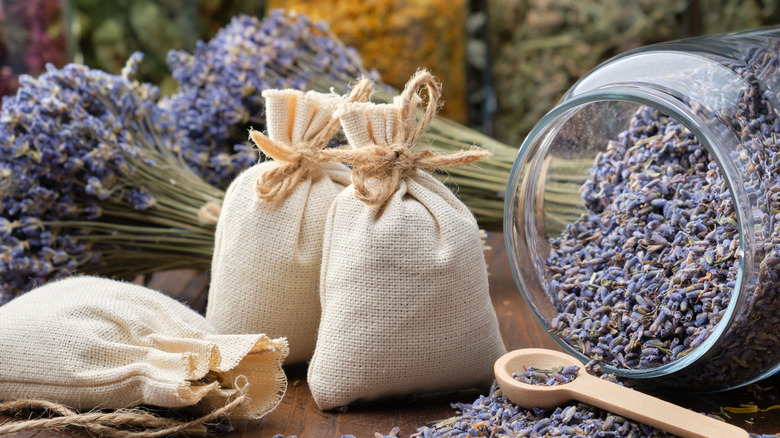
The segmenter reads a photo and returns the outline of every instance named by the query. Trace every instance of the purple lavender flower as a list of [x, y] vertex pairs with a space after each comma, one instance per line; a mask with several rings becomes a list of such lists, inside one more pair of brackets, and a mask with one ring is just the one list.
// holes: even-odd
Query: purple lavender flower
[[366, 72], [355, 49], [343, 45], [330, 32], [326, 23], [312, 23], [306, 15], [274, 10], [262, 21], [246, 15], [237, 16], [208, 43], [198, 42], [193, 55], [183, 51], [169, 51], [168, 62], [173, 76], [179, 83], [179, 92], [162, 102], [163, 107], [170, 109], [176, 116], [176, 126], [182, 135], [176, 148], [186, 162], [209, 182], [224, 189], [238, 173], [255, 163], [260, 157], [247, 141], [249, 127], [265, 129], [264, 103], [261, 94], [262, 90], [273, 88], [313, 89], [328, 92], [332, 87], [341, 92], [346, 91], [348, 84]]
[[[170, 113], [157, 105], [158, 89], [132, 80], [141, 58], [134, 54], [120, 76], [72, 63], [59, 70], [50, 65], [41, 77], [22, 76], [16, 96], [4, 97], [0, 121], [0, 258], [0, 303], [47, 280], [71, 274], [75, 270], [94, 270], [99, 263], [108, 262], [105, 256], [109, 250], [119, 248], [122, 255], [134, 247], [122, 245], [122, 238], [135, 245], [144, 238], [136, 234], [119, 235], [120, 227], [131, 227], [133, 232], [158, 220], [152, 211], [139, 216], [135, 211], [149, 209], [157, 205], [161, 187], [176, 186], [178, 177], [197, 193], [198, 178], [181, 163], [170, 159], [175, 130]], [[196, 206], [199, 202], [196, 195], [176, 194], [183, 200], [191, 198]], [[102, 236], [117, 237], [110, 244]], [[213, 190], [214, 198], [219, 197], [219, 191]]]

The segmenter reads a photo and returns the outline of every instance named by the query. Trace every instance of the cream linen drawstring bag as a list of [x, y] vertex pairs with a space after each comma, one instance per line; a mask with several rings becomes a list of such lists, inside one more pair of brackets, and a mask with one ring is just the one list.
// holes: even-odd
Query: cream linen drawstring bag
[[[424, 169], [468, 165], [490, 154], [476, 149], [449, 155], [412, 149], [436, 113], [440, 93], [438, 85], [427, 71], [416, 74], [392, 104], [350, 103], [341, 105], [337, 113], [351, 148], [326, 150], [330, 158], [351, 164], [353, 184], [338, 195], [329, 210], [325, 226], [320, 291], [322, 314], [316, 349], [308, 370], [308, 382], [316, 404], [324, 410], [346, 405], [354, 401], [488, 385], [493, 379], [493, 362], [506, 352], [489, 295], [487, 273], [478, 224], [468, 208]], [[418, 87], [428, 88], [428, 105], [421, 122], [415, 123], [419, 104]]]
[[[258, 418], [274, 409], [284, 395], [287, 383], [281, 364], [288, 351], [286, 339], [270, 339], [262, 334], [240, 335], [221, 335], [199, 314], [166, 295], [135, 284], [88, 276], [80, 276], [53, 282], [33, 290], [0, 307], [0, 402], [23, 401], [17, 406], [42, 407], [30, 402], [37, 400], [64, 405], [60, 410], [122, 409], [139, 405], [150, 405], [169, 408], [189, 407], [192, 412], [203, 414], [222, 409], [234, 400], [229, 417], [236, 419]], [[137, 417], [124, 417], [130, 425], [140, 425]], [[10, 431], [4, 427], [15, 427], [12, 423], [0, 425], [0, 435]], [[75, 424], [75, 416], [60, 426]], [[112, 435], [98, 429], [100, 435]], [[6, 412], [12, 404], [2, 406]]]
[[320, 152], [339, 130], [339, 123], [332, 116], [341, 100], [365, 100], [370, 96], [371, 87], [356, 87], [345, 99], [338, 95], [294, 90], [266, 90], [262, 94], [265, 99], [268, 137], [254, 130], [250, 135], [255, 144], [273, 160], [258, 164], [241, 173], [228, 189], [217, 224], [206, 318], [222, 333], [267, 333], [270, 337], [283, 336], [288, 339], [291, 351], [286, 363], [302, 362], [309, 359], [313, 353], [320, 316], [318, 289], [324, 219], [332, 201], [350, 182], [349, 168], [339, 163], [323, 162]]

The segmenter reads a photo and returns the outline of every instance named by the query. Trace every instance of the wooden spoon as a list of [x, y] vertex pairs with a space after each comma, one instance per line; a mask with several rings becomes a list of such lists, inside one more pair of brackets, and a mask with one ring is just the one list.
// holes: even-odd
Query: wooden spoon
[[[583, 370], [583, 364], [571, 356], [560, 352], [544, 349], [530, 348], [509, 352], [497, 360], [494, 366], [495, 377], [505, 396], [516, 405], [526, 408], [538, 407], [547, 409], [556, 407], [572, 400], [580, 401], [682, 437], [701, 438], [748, 438], [749, 434], [742, 429], [719, 420], [695, 412], [648, 395], [593, 376]], [[575, 379], [568, 383], [554, 386], [534, 385], [521, 382], [512, 377], [512, 372], [520, 374], [528, 368], [546, 369], [575, 365], [581, 367]]]

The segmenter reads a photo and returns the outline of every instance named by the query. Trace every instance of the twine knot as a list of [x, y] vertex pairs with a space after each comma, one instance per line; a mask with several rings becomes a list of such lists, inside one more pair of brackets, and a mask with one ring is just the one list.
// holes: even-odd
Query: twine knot
[[[429, 72], [421, 69], [410, 80], [396, 102], [393, 124], [394, 130], [389, 137], [393, 140], [388, 144], [373, 143], [364, 147], [352, 148], [341, 147], [321, 152], [327, 160], [344, 162], [352, 166], [352, 179], [356, 197], [369, 205], [380, 207], [384, 205], [400, 187], [401, 181], [414, 176], [419, 169], [432, 170], [447, 167], [456, 167], [474, 163], [491, 155], [489, 151], [474, 148], [448, 155], [436, 153], [430, 150], [413, 150], [419, 139], [428, 128], [437, 111], [441, 94], [440, 86]], [[417, 112], [420, 98], [416, 91], [422, 87], [428, 88], [428, 104], [422, 118], [417, 122]]]
[[271, 202], [277, 199], [282, 199], [289, 195], [299, 183], [307, 179], [317, 180], [323, 175], [319, 165], [323, 160], [320, 154], [320, 147], [311, 143], [303, 142], [290, 146], [278, 141], [273, 140], [261, 133], [254, 130], [250, 132], [250, 137], [253, 141], [266, 155], [279, 162], [278, 166], [268, 170], [258, 177], [255, 184], [255, 192], [259, 199], [267, 202]]
[[[335, 135], [340, 127], [338, 119], [332, 118], [323, 129], [308, 140], [292, 144], [287, 144], [270, 138], [258, 131], [250, 130], [250, 137], [257, 147], [267, 156], [279, 162], [279, 165], [261, 174], [255, 182], [255, 192], [259, 199], [268, 202], [286, 198], [297, 186], [301, 182], [307, 179], [317, 180], [323, 175], [320, 164], [328, 160], [320, 154], [322, 150]], [[354, 102], [367, 100], [370, 96], [372, 90], [370, 81], [361, 80], [344, 99], [345, 102]]]
[[410, 177], [418, 170], [419, 166], [418, 164], [419, 158], [415, 152], [408, 145], [400, 143], [394, 143], [388, 147], [390, 153], [385, 157], [389, 167], [399, 173], [401, 177]]
[[295, 166], [309, 178], [316, 180], [322, 176], [322, 172], [320, 165], [323, 161], [320, 148], [313, 148], [305, 143], [299, 143], [294, 146], [296, 153], [291, 164]]

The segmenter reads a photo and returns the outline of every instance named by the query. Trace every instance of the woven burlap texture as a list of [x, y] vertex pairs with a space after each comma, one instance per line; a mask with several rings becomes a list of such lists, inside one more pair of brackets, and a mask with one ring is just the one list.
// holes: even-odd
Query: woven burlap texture
[[[292, 166], [277, 160], [259, 163], [240, 174], [227, 191], [217, 225], [206, 318], [222, 333], [265, 333], [272, 337], [283, 336], [288, 339], [291, 351], [286, 363], [294, 363], [308, 360], [313, 353], [320, 316], [318, 291], [324, 219], [332, 201], [350, 181], [349, 169], [344, 164], [315, 162], [317, 152], [325, 146], [338, 129], [338, 123], [332, 124], [332, 116], [342, 96], [293, 90], [267, 90], [262, 93], [265, 99], [268, 136], [253, 136], [258, 141], [269, 142], [294, 153], [308, 154], [302, 166], [313, 168], [293, 185], [285, 187], [286, 193], [271, 200], [258, 198], [258, 187], [271, 172], [281, 170], [277, 187], [288, 183], [292, 175], [284, 170]], [[267, 192], [275, 193], [272, 186]]]
[[[354, 185], [350, 185], [336, 197], [328, 213], [324, 234], [320, 293], [322, 316], [316, 349], [308, 370], [308, 382], [316, 404], [324, 410], [346, 405], [356, 401], [400, 395], [451, 390], [489, 384], [493, 379], [492, 366], [505, 350], [489, 295], [487, 271], [478, 226], [469, 209], [442, 184], [426, 172], [418, 170], [401, 180], [396, 192], [381, 206], [369, 205], [357, 199]], [[414, 123], [401, 108], [411, 102], [416, 107], [419, 100], [416, 95], [404, 102], [397, 98], [393, 104], [356, 103], [343, 105], [337, 113], [350, 145], [357, 148], [396, 146]]]
[[[161, 293], [135, 284], [94, 277], [82, 276], [53, 282], [24, 294], [0, 308], [0, 401], [23, 399], [41, 399], [62, 404], [81, 411], [96, 409], [115, 409], [146, 405], [175, 408], [188, 406], [195, 412], [212, 412], [240, 394], [234, 383], [239, 382], [249, 399], [230, 415], [235, 419], [257, 418], [274, 409], [284, 395], [287, 383], [281, 364], [288, 351], [286, 339], [270, 339], [264, 335], [220, 335], [203, 317], [179, 302]], [[219, 381], [204, 380], [208, 375], [218, 377]]]

